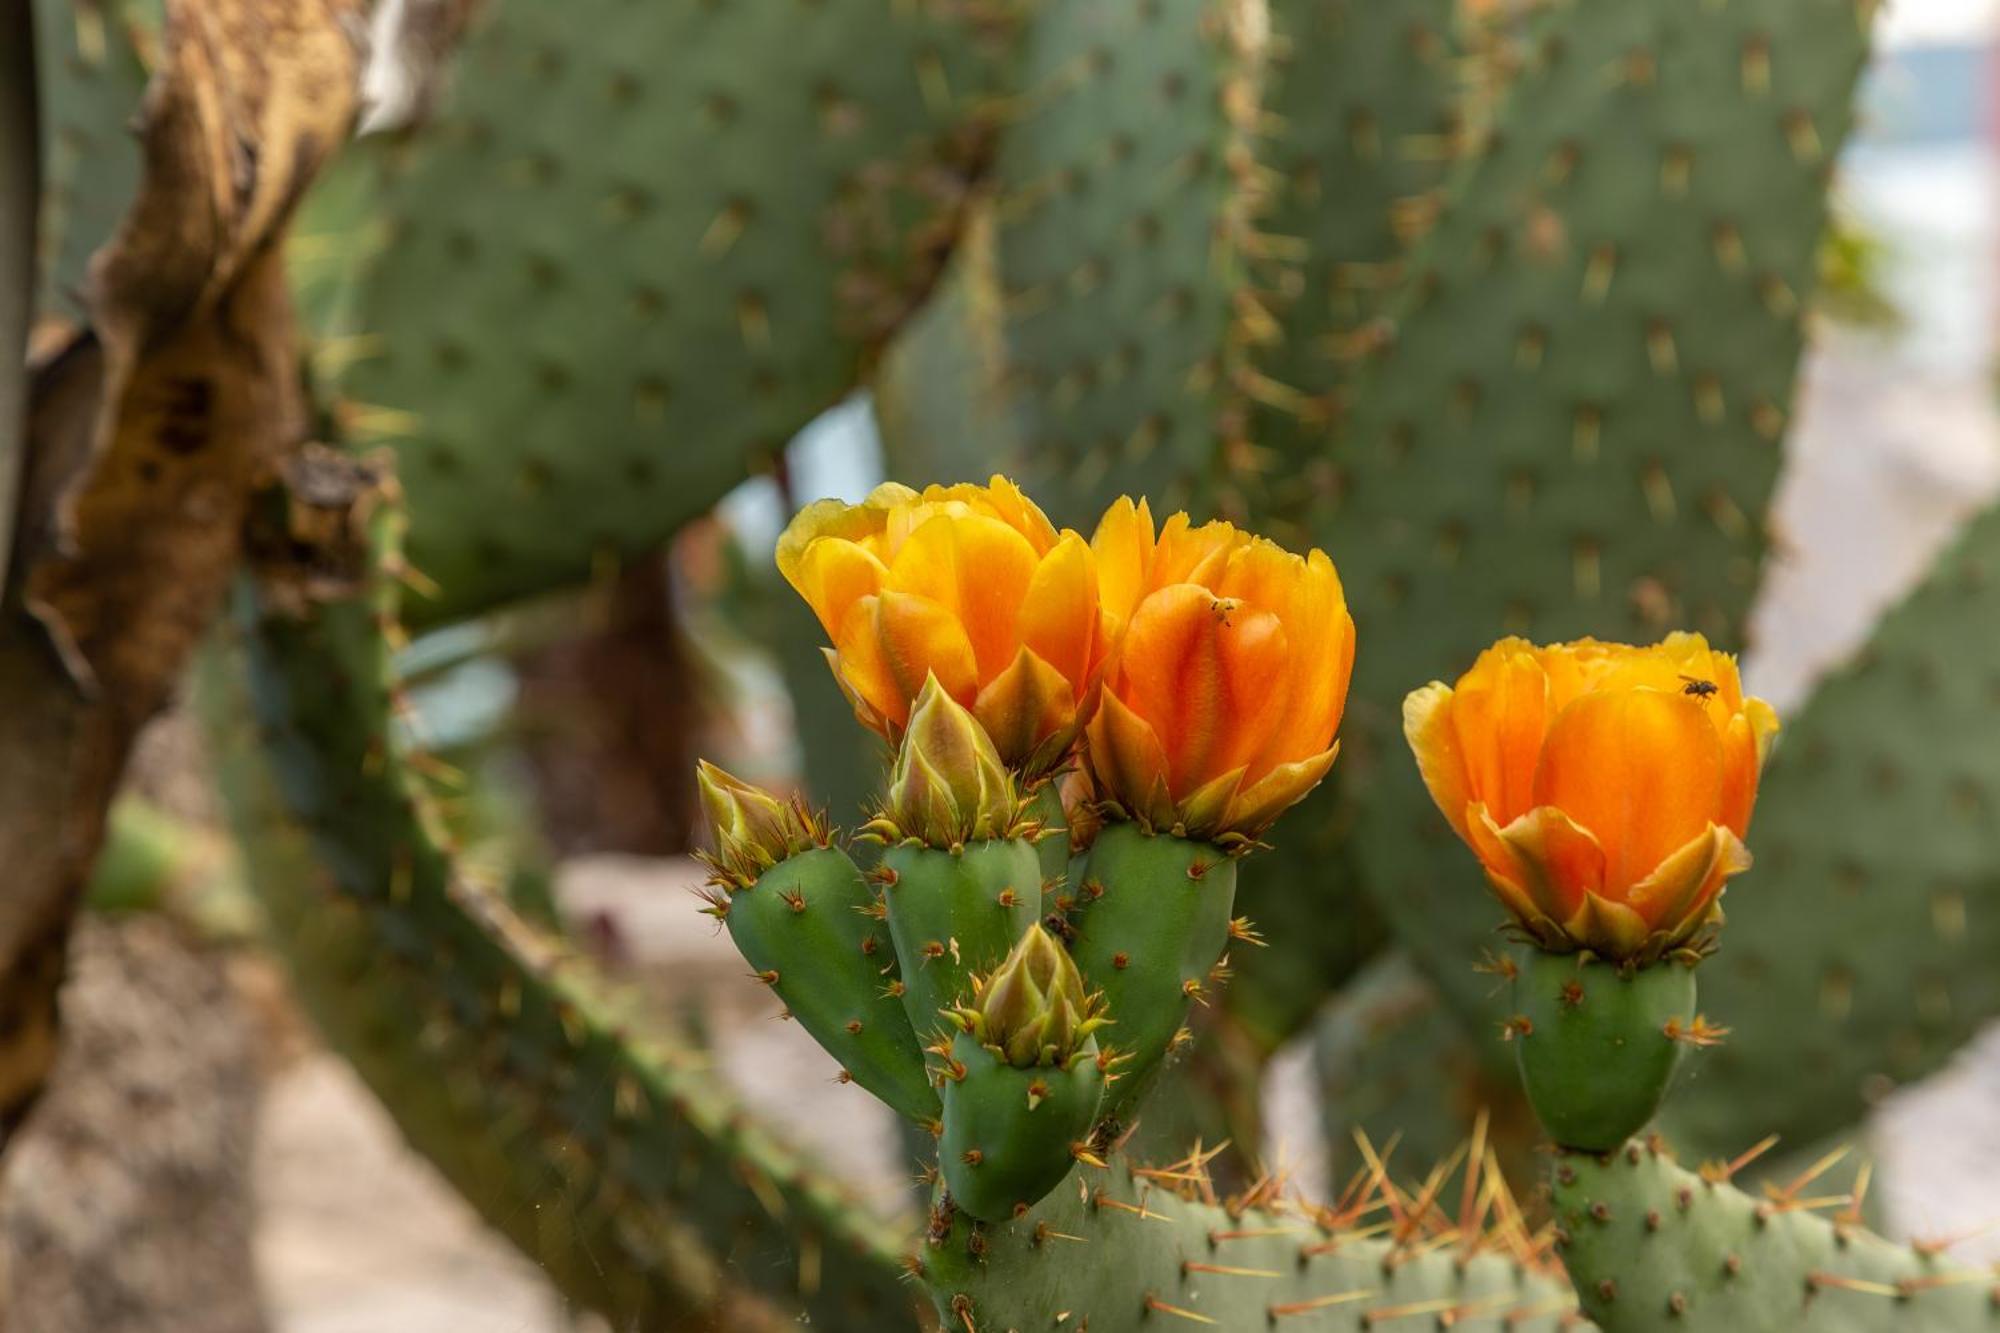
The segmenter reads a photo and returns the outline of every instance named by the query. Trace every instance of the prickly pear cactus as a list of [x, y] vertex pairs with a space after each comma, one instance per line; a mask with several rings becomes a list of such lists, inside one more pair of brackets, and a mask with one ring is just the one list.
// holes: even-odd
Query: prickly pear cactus
[[338, 335], [350, 348], [334, 414], [351, 441], [395, 448], [414, 521], [410, 559], [430, 579], [411, 614], [430, 621], [587, 576], [596, 561], [652, 548], [776, 454], [802, 425], [855, 387], [875, 351], [928, 289], [951, 243], [988, 138], [987, 104], [1013, 51], [1005, 7], [872, 0], [815, 7], [590, 3], [554, 9], [520, 2], [489, 5], [454, 62], [454, 88], [437, 122], [382, 152], [380, 245], [358, 262]]
[[1677, 1166], [1658, 1142], [1634, 1142], [1603, 1156], [1561, 1153], [1553, 1168], [1558, 1251], [1573, 1278], [1583, 1308], [1609, 1333], [1695, 1328], [1797, 1330], [1804, 1333], [1987, 1329], [1995, 1321], [1994, 1273], [1952, 1263], [1934, 1248], [1889, 1243], [1859, 1227], [1849, 1196], [1808, 1198], [1809, 1174], [1758, 1199], [1730, 1186], [1726, 1168], [1693, 1173]]
[[351, 494], [373, 550], [357, 588], [326, 601], [300, 603], [282, 565], [239, 596], [236, 620], [248, 676], [249, 727], [221, 728], [228, 786], [259, 894], [311, 1012], [383, 1099], [409, 1137], [495, 1225], [536, 1259], [571, 1299], [628, 1327], [780, 1327], [799, 1317], [831, 1328], [892, 1329], [910, 1318], [899, 1262], [902, 1237], [757, 1125], [718, 1086], [706, 1058], [671, 1032], [638, 1020], [572, 948], [512, 913], [495, 888], [473, 881], [443, 828], [418, 756], [399, 726], [392, 648], [398, 593], [400, 513], [366, 488]]
[[1469, 1169], [1461, 1200], [1444, 1192], [1448, 1168], [1413, 1195], [1398, 1188], [1381, 1169], [1363, 1171], [1337, 1204], [1321, 1208], [1286, 1200], [1281, 1181], [1265, 1180], [1244, 1196], [1219, 1201], [1207, 1186], [1205, 1158], [1198, 1154], [1182, 1162], [1146, 1169], [1119, 1157], [1080, 1176], [1036, 1207], [999, 1225], [980, 1225], [946, 1211], [935, 1218], [920, 1267], [945, 1328], [962, 1329], [1087, 1328], [1098, 1333], [1192, 1327], [1346, 1330], [1409, 1325], [1483, 1331], [1588, 1329], [1575, 1313], [1576, 1298], [1547, 1264], [1546, 1237], [1533, 1238], [1503, 1185], [1480, 1164]]
[[1505, 631], [1547, 640], [1585, 633], [1650, 639], [1675, 623], [1706, 630], [1723, 646], [1738, 642], [1764, 545], [1760, 522], [1776, 475], [1832, 159], [1846, 134], [1872, 6], [1832, 0], [1633, 7], [1557, 0], [1538, 8], [1518, 72], [1446, 195], [1433, 232], [1408, 261], [1408, 281], [1354, 390], [1353, 412], [1334, 461], [1342, 481], [1316, 503], [1314, 526], [1335, 540], [1358, 623], [1379, 628], [1357, 665], [1346, 776], [1356, 796], [1354, 846], [1376, 900], [1457, 1006], [1482, 1024], [1501, 1017], [1486, 1005], [1487, 982], [1468, 970], [1494, 917], [1440, 900], [1458, 890], [1457, 853], [1393, 736], [1403, 693], [1428, 678], [1464, 669], [1478, 648]]

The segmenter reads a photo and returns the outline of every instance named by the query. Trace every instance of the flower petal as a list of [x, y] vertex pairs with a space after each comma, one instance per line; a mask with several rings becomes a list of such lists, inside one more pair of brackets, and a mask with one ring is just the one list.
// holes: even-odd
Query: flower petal
[[855, 602], [836, 641], [840, 674], [859, 697], [896, 728], [908, 720], [910, 705], [930, 675], [936, 674], [941, 688], [963, 704], [977, 696], [977, 673], [973, 652], [959, 621], [944, 607], [929, 599], [893, 590]]
[[1260, 835], [1285, 812], [1311, 792], [1329, 771], [1340, 749], [1338, 742], [1316, 755], [1278, 765], [1253, 782], [1247, 782], [1237, 792], [1226, 814], [1224, 827], [1253, 837]]
[[1079, 719], [1076, 699], [1069, 680], [1027, 647], [1021, 648], [1012, 664], [980, 689], [972, 709], [1006, 763], [1016, 769], [1032, 768], [1035, 777], [1062, 757], [1077, 734]]
[[1649, 933], [1646, 922], [1631, 908], [1595, 894], [1589, 894], [1573, 915], [1563, 923], [1565, 931], [1572, 940], [1595, 953], [1611, 959], [1623, 959], [1641, 951]]
[[805, 551], [819, 538], [832, 537], [857, 543], [884, 530], [890, 509], [918, 500], [915, 490], [890, 481], [875, 488], [861, 505], [851, 505], [837, 499], [821, 499], [801, 508], [778, 539], [775, 560], [782, 574], [795, 589], [805, 593], [798, 575]]
[[1097, 573], [1091, 550], [1076, 533], [1065, 531], [1033, 571], [1018, 612], [1018, 640], [1070, 684], [1072, 701], [1085, 695], [1104, 651], [1098, 637], [1099, 605]]
[[1606, 854], [1605, 893], [1617, 899], [1711, 822], [1721, 804], [1723, 773], [1721, 742], [1701, 701], [1677, 692], [1637, 688], [1588, 693], [1567, 706], [1550, 726], [1532, 787], [1535, 805], [1554, 805], [1594, 835]]
[[1456, 729], [1451, 718], [1454, 690], [1438, 680], [1407, 695], [1403, 707], [1404, 733], [1416, 759], [1421, 776], [1434, 801], [1461, 838], [1469, 841], [1466, 812], [1472, 798]]
[[1286, 714], [1285, 690], [1289, 653], [1283, 626], [1274, 614], [1228, 603], [1198, 584], [1174, 584], [1149, 594], [1133, 617], [1120, 651], [1121, 695], [1161, 735], [1169, 757], [1168, 788], [1178, 797], [1220, 774], [1242, 766], [1261, 751]]
[[1589, 830], [1579, 825], [1560, 809], [1544, 805], [1531, 810], [1503, 828], [1496, 825], [1486, 807], [1474, 805], [1467, 823], [1473, 834], [1473, 847], [1489, 870], [1504, 868], [1544, 915], [1559, 922], [1572, 916], [1585, 897], [1604, 889], [1607, 853]]
[[1653, 873], [1630, 889], [1626, 902], [1645, 920], [1652, 931], [1683, 935], [1699, 925], [1727, 879], [1748, 869], [1752, 861], [1747, 849], [1729, 828], [1713, 825], [1672, 854]]
[[1172, 823], [1172, 804], [1166, 781], [1168, 767], [1166, 751], [1154, 729], [1108, 690], [1087, 727], [1088, 744], [1086, 756], [1098, 792], [1123, 806], [1130, 815], [1164, 826]]
[[1000, 520], [973, 512], [955, 515], [941, 512], [912, 531], [889, 565], [889, 587], [924, 598], [957, 617], [974, 652], [980, 680], [991, 680], [1011, 663], [1019, 646], [1017, 616], [1038, 562], [1029, 540]]
[[794, 587], [812, 609], [829, 635], [836, 634], [856, 600], [880, 591], [889, 573], [878, 558], [864, 547], [841, 537], [822, 537], [812, 541], [794, 561], [791, 577]]
[[1533, 782], [1550, 715], [1548, 707], [1549, 685], [1539, 654], [1522, 639], [1503, 639], [1482, 653], [1456, 687], [1452, 713], [1472, 799], [1487, 804], [1497, 824], [1506, 825], [1541, 802], [1534, 798]]
[[1123, 629], [1147, 591], [1147, 576], [1154, 550], [1154, 527], [1147, 500], [1120, 496], [1104, 513], [1090, 542], [1095, 557], [1102, 608], [1113, 623], [1114, 633]]

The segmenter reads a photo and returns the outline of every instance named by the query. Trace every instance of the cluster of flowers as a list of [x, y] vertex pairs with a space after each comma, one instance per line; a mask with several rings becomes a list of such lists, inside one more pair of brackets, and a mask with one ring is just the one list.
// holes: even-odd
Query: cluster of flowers
[[[1196, 838], [1254, 840], [1323, 778], [1333, 764], [1355, 651], [1355, 629], [1333, 561], [1317, 548], [1301, 556], [1223, 521], [1196, 525], [1181, 513], [1156, 526], [1146, 502], [1120, 498], [1089, 537], [1057, 528], [1013, 483], [996, 476], [987, 486], [880, 487], [858, 506], [824, 500], [803, 510], [780, 539], [778, 565], [826, 628], [831, 666], [863, 723], [897, 743], [927, 685], [976, 717], [1006, 767], [1031, 784], [1080, 762], [1090, 798], [1115, 815]], [[1488, 649], [1454, 687], [1435, 682], [1408, 697], [1405, 728], [1432, 795], [1521, 926], [1546, 947], [1625, 956], [1691, 937], [1711, 916], [1723, 883], [1750, 863], [1744, 844], [1760, 766], [1777, 721], [1768, 705], [1742, 694], [1735, 663], [1696, 635], [1678, 634], [1645, 649], [1588, 640], [1543, 648], [1508, 638]]]

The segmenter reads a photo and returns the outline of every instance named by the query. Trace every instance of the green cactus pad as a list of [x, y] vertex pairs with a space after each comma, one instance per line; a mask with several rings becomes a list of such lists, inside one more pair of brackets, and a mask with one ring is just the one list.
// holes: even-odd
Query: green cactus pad
[[1550, 1333], [1591, 1328], [1574, 1314], [1575, 1298], [1561, 1280], [1472, 1227], [1473, 1244], [1442, 1243], [1422, 1217], [1406, 1226], [1363, 1225], [1359, 1219], [1383, 1206], [1361, 1189], [1345, 1208], [1317, 1210], [1261, 1198], [1220, 1205], [1181, 1197], [1201, 1190], [1199, 1162], [1189, 1161], [1156, 1173], [1136, 1169], [1121, 1155], [1106, 1168], [1080, 1167], [1075, 1178], [1016, 1220], [981, 1226], [959, 1215], [937, 1218], [922, 1257], [922, 1273], [945, 1329], [989, 1330], [1089, 1329], [1089, 1333], [1148, 1333], [1184, 1327], [1346, 1333], [1352, 1330], [1450, 1327], [1456, 1333]]
[[1966, 1269], [1921, 1248], [1890, 1244], [1853, 1223], [1822, 1217], [1782, 1190], [1774, 1197], [1753, 1198], [1725, 1182], [1679, 1169], [1660, 1148], [1634, 1143], [1603, 1157], [1566, 1153], [1556, 1159], [1553, 1184], [1560, 1252], [1583, 1306], [1607, 1333], [1648, 1333], [1652, 1330], [1783, 1330], [1787, 1333], [1925, 1333], [1993, 1329], [2000, 1320], [1992, 1273]]
[[1694, 1075], [1665, 1111], [1669, 1132], [1702, 1152], [1718, 1152], [1768, 1128], [1792, 1143], [1810, 1143], [1853, 1124], [1893, 1087], [1936, 1071], [2000, 1012], [2000, 820], [2000, 732], [1995, 729], [1994, 686], [2000, 679], [2000, 508], [1977, 517], [1917, 589], [1885, 618], [1860, 656], [1833, 674], [1785, 725], [1765, 773], [1748, 840], [1756, 865], [1728, 891], [1720, 952], [1702, 966], [1703, 1007], [1732, 1034], [1693, 1065]]
[[90, 256], [110, 238], [136, 193], [141, 167], [139, 140], [129, 127], [138, 112], [148, 76], [134, 42], [134, 18], [122, 0], [34, 0], [35, 46], [41, 109], [43, 179], [36, 306], [41, 314], [88, 320], [87, 273]]
[[655, 546], [781, 449], [800, 427], [855, 387], [870, 359], [935, 280], [985, 152], [987, 108], [1015, 46], [1004, 9], [882, 0], [817, 5], [647, 4], [583, 0], [557, 7], [513, 1], [485, 6], [455, 60], [448, 99], [435, 121], [383, 153], [382, 243], [361, 260], [346, 311], [355, 354], [340, 381], [337, 415], [350, 441], [394, 447], [414, 519], [411, 559], [441, 590], [411, 612], [433, 621], [587, 576], [598, 562]]
[[1125, 1057], [1111, 1102], [1122, 1105], [1143, 1089], [1147, 1077], [1178, 1040], [1193, 999], [1215, 989], [1212, 975], [1230, 940], [1237, 871], [1237, 861], [1213, 845], [1164, 834], [1150, 834], [1130, 822], [1107, 826], [1092, 843], [1069, 916], [1069, 950], [1091, 987], [1102, 991], [1112, 1025], [1106, 1029], [1105, 1042]]
[[1072, 1148], [1083, 1143], [1095, 1119], [1105, 1082], [1093, 1041], [1078, 1051], [1067, 1069], [1052, 1067], [1015, 1068], [967, 1033], [960, 1033], [951, 1044], [952, 1069], [943, 1086], [943, 1130], [939, 1152], [940, 1172], [955, 1204], [977, 1218], [994, 1221], [1012, 1217], [1016, 1209], [1037, 1203], [1060, 1183], [1075, 1163]]
[[212, 671], [209, 710], [233, 816], [252, 861], [253, 881], [309, 1011], [382, 1099], [414, 1146], [435, 1162], [472, 1205], [536, 1261], [569, 1298], [626, 1328], [770, 1328], [808, 1317], [815, 1326], [866, 1331], [907, 1326], [910, 1305], [896, 1265], [897, 1233], [764, 1130], [720, 1085], [707, 1058], [657, 1021], [639, 1017], [579, 953], [517, 915], [458, 858], [396, 715], [398, 705], [389, 636], [395, 620], [397, 513], [383, 505], [370, 525], [377, 547], [365, 587], [293, 617], [245, 589], [234, 607], [248, 683]]
[[1366, 330], [1396, 289], [1402, 263], [1460, 147], [1465, 58], [1458, 0], [1274, 0], [1270, 7], [1273, 52], [1264, 95], [1272, 126], [1258, 156], [1272, 174], [1271, 195], [1258, 227], [1274, 239], [1258, 268], [1266, 271], [1275, 328], [1251, 345], [1253, 437], [1266, 457], [1259, 470], [1224, 477], [1222, 507], [1284, 523], [1309, 509], [1316, 491], [1333, 480], [1324, 448], [1353, 373], [1362, 365]]
[[1089, 524], [1107, 500], [1122, 491], [1150, 494], [1159, 513], [1179, 508], [1218, 463], [1217, 440], [1239, 438], [1242, 425], [1224, 420], [1235, 393], [1228, 363], [1237, 311], [1250, 165], [1245, 135], [1254, 106], [1254, 58], [1247, 9], [1219, 0], [1158, 0], [1120, 5], [1072, 2], [1037, 5], [1027, 36], [1026, 73], [994, 165], [994, 244], [1007, 386], [1030, 464], [1023, 484], [1048, 483], [1057, 521]]
[[886, 848], [876, 873], [883, 883], [888, 922], [900, 969], [903, 1005], [918, 1036], [927, 1040], [945, 1028], [940, 1011], [967, 998], [972, 974], [991, 971], [1042, 913], [1041, 873], [1035, 845], [1027, 840], [993, 840], [970, 844], [958, 852], [906, 844]]
[[757, 974], [778, 994], [793, 1017], [840, 1063], [847, 1076], [904, 1116], [926, 1123], [938, 1118], [939, 1104], [906, 1011], [888, 987], [896, 974], [895, 957], [876, 912], [877, 899], [848, 855], [838, 848], [820, 848], [792, 856], [765, 873], [754, 886], [729, 893], [725, 918], [732, 939]]
[[1762, 521], [1778, 469], [1831, 164], [1850, 126], [1850, 94], [1867, 49], [1866, 6], [1847, 0], [1734, 0], [1727, 4], [1619, 5], [1556, 0], [1532, 23], [1525, 61], [1418, 252], [1374, 363], [1356, 383], [1353, 414], [1312, 525], [1336, 556], [1355, 620], [1375, 633], [1358, 660], [1344, 732], [1343, 781], [1359, 802], [1352, 824], [1367, 885], [1402, 940], [1467, 1017], [1494, 1021], [1487, 982], [1467, 969], [1499, 916], [1466, 885], [1470, 859], [1433, 808], [1398, 730], [1406, 692], [1464, 669], [1484, 645], [1510, 631], [1546, 641], [1586, 634], [1648, 641], [1675, 627], [1706, 631], [1723, 647], [1737, 644], [1765, 546]]
[[1587, 1151], [1610, 1151], [1644, 1127], [1658, 1110], [1680, 1061], [1686, 1034], [1694, 1028], [1696, 987], [1693, 969], [1673, 960], [1625, 972], [1615, 965], [1578, 954], [1559, 955], [1526, 948], [1517, 954], [1511, 990], [1515, 1013], [1508, 1023], [1525, 1091], [1549, 1135], [1560, 1146]]

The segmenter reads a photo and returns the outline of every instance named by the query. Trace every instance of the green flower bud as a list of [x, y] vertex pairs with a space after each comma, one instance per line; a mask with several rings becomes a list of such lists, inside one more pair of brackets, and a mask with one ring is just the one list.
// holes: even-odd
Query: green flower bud
[[882, 818], [900, 838], [915, 838], [933, 847], [950, 847], [981, 840], [1012, 836], [1020, 818], [1021, 804], [1015, 785], [987, 733], [971, 712], [952, 699], [931, 676], [917, 697], [893, 766]]
[[958, 1026], [1017, 1068], [1048, 1066], [1066, 1067], [1090, 1036], [1109, 1021], [1101, 1015], [1101, 997], [1086, 992], [1081, 973], [1058, 941], [1037, 923], [1028, 930], [1000, 966], [983, 981], [976, 981], [973, 1005], [950, 1012]]
[[819, 821], [796, 800], [783, 800], [762, 789], [745, 783], [705, 760], [698, 762], [697, 780], [703, 806], [711, 827], [713, 850], [704, 856], [719, 884], [745, 886], [753, 883], [775, 864], [809, 848], [827, 845], [826, 833]]

